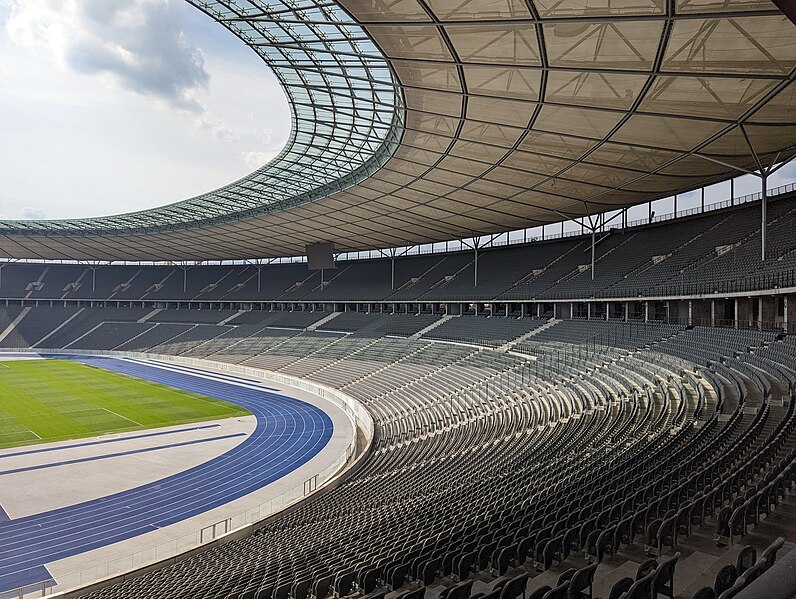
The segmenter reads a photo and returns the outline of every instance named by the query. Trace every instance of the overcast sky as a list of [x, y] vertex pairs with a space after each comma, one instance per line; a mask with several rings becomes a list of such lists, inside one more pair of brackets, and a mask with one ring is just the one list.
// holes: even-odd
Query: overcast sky
[[124, 3], [106, 0], [0, 0], [0, 218], [65, 218], [104, 215], [152, 207], [184, 199], [220, 187], [248, 173], [278, 153], [289, 135], [290, 119], [286, 99], [276, 79], [260, 59], [231, 33], [182, 0], [132, 0]]

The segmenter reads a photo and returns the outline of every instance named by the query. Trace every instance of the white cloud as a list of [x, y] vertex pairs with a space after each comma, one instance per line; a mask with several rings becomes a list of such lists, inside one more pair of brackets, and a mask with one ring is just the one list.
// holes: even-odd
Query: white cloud
[[[144, 209], [202, 194], [238, 179], [277, 155], [289, 135], [291, 120], [286, 98], [276, 78], [255, 54], [229, 32], [183, 0], [129, 0], [129, 10], [107, 0], [0, 0], [0, 65], [6, 74], [0, 76], [0, 209], [7, 219], [21, 219], [25, 208], [45, 213], [48, 218], [88, 217]], [[167, 86], [162, 94], [133, 88], [124, 63], [129, 57], [121, 52], [120, 69], [87, 72], [73, 67], [74, 54], [66, 51], [87, 34], [91, 43], [126, 49], [139, 61], [156, 62], [154, 52], [135, 47], [132, 31], [158, 10], [174, 13], [170, 31], [181, 30], [183, 39], [202, 49], [202, 65], [210, 85], [184, 86], [184, 94], [174, 99]], [[47, 28], [66, 38], [59, 44], [45, 41]], [[85, 16], [89, 9], [109, 12], [115, 17]], [[171, 58], [167, 69], [180, 69], [182, 63]], [[17, 28], [14, 40], [7, 31], [12, 26]], [[194, 106], [193, 112], [183, 107], [185, 101]], [[28, 211], [27, 218], [44, 215]], [[15, 21], [6, 27], [14, 9]], [[95, 22], [109, 22], [104, 30]]]
[[22, 220], [42, 220], [46, 218], [45, 212], [43, 210], [35, 208], [25, 207], [22, 211]]
[[205, 112], [198, 93], [208, 89], [210, 78], [204, 66], [204, 56], [201, 50], [190, 43], [181, 27], [179, 15], [172, 2], [165, 0], [133, 0], [127, 4], [105, 0], [13, 0], [5, 28], [9, 38], [22, 47], [47, 51], [59, 68], [87, 75], [100, 76], [112, 84], [145, 96], [155, 97], [173, 107], [197, 113]]
[[256, 169], [261, 167], [274, 158], [278, 153], [278, 151], [265, 152], [263, 151], [248, 151], [240, 153], [245, 163], [252, 169]]
[[227, 122], [221, 119], [214, 118], [207, 115], [203, 115], [196, 118], [194, 121], [195, 126], [200, 129], [208, 132], [218, 140], [228, 142], [234, 142], [239, 141], [240, 137]]

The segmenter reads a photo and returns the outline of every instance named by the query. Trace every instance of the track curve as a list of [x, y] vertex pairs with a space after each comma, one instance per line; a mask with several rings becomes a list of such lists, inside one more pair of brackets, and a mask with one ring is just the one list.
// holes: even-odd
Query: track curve
[[45, 564], [128, 539], [186, 519], [230, 502], [268, 485], [304, 464], [321, 451], [332, 437], [334, 427], [331, 418], [322, 410], [305, 402], [260, 387], [255, 389], [200, 377], [186, 370], [177, 372], [141, 363], [111, 358], [59, 356], [227, 401], [243, 406], [257, 418], [256, 428], [248, 438], [229, 451], [200, 465], [155, 482], [75, 505], [0, 523], [0, 592], [41, 581], [41, 573]]

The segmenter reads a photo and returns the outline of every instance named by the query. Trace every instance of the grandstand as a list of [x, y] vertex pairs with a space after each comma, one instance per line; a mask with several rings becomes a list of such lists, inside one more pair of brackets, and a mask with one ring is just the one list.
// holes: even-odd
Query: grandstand
[[[284, 85], [294, 116], [292, 139], [275, 161], [224, 188], [162, 208], [94, 219], [0, 222], [0, 356], [66, 357], [184, 389], [241, 393], [239, 402], [258, 419], [251, 439], [197, 466], [98, 498], [23, 517], [0, 513], [0, 599], [38, 596], [263, 599], [657, 599], [791, 599], [796, 587], [796, 185], [770, 185], [796, 158], [796, 14], [788, 3], [769, 0], [473, 3], [417, 2], [190, 2], [258, 52]], [[317, 465], [297, 492], [256, 508], [188, 547], [169, 537], [170, 553], [141, 548], [138, 559], [103, 563], [91, 552], [143, 537], [145, 527], [167, 530], [262, 489]], [[333, 242], [336, 267], [311, 270], [304, 259], [310, 244]], [[734, 177], [753, 178], [758, 192], [736, 198]], [[342, 450], [326, 465], [312, 434]], [[79, 577], [66, 576], [61, 559], [87, 565]], [[700, 197], [698, 207], [677, 212], [677, 197]], [[653, 214], [664, 198], [674, 198], [672, 214]], [[706, 189], [725, 195], [706, 204]], [[0, 450], [0, 464], [20, 451]], [[647, 218], [629, 218], [641, 206]]]

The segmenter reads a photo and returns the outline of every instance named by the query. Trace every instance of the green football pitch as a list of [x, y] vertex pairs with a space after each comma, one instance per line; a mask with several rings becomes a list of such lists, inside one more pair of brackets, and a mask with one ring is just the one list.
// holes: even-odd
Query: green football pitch
[[0, 448], [94, 436], [109, 433], [144, 429], [248, 415], [247, 411], [231, 403], [68, 360], [37, 360], [0, 361]]

